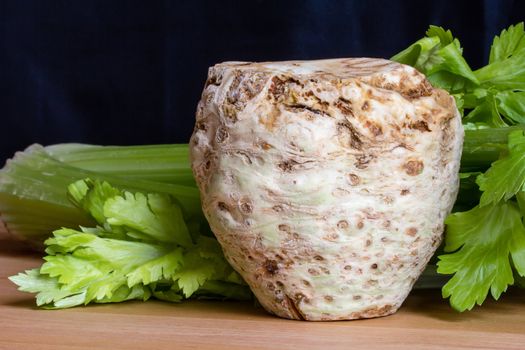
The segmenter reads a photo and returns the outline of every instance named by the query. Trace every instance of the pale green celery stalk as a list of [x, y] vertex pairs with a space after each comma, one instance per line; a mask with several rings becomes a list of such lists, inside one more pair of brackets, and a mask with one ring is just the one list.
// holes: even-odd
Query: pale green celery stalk
[[106, 174], [123, 176], [129, 179], [135, 179], [148, 180], [183, 185], [196, 186], [191, 170], [189, 156], [189, 144], [150, 145], [142, 146], [104, 146], [80, 144], [58, 144], [45, 147], [45, 151], [57, 160], [78, 168]]
[[508, 134], [513, 131], [518, 130], [525, 130], [525, 124], [520, 124], [514, 126], [498, 128], [491, 128], [472, 130], [465, 130], [465, 136], [462, 154], [461, 167], [460, 172], [472, 172], [479, 171], [483, 172], [489, 168], [492, 163], [498, 159], [502, 150], [506, 149], [507, 145]]
[[42, 146], [35, 145], [15, 155], [0, 172], [0, 218], [5, 224], [9, 232], [20, 238], [30, 241], [38, 245], [49, 236], [52, 231], [58, 228], [92, 224], [90, 220], [70, 203], [66, 194], [68, 185], [73, 182], [88, 177], [109, 182], [115, 186], [130, 191], [164, 193], [169, 194], [178, 201], [182, 209], [186, 221], [197, 221], [207, 225], [201, 210], [198, 188], [191, 186], [180, 185], [107, 174], [74, 167], [51, 157]]
[[93, 221], [82, 212], [73, 206], [50, 202], [45, 199], [36, 199], [29, 196], [21, 197], [6, 193], [3, 187], [0, 191], [0, 220], [4, 222], [7, 229], [14, 237], [25, 241], [39, 249], [43, 249], [43, 241], [48, 238], [53, 230], [62, 227], [76, 227], [80, 225], [85, 226], [93, 225]]
[[7, 174], [7, 180], [11, 176], [15, 181], [4, 181], [3, 175], [0, 179], [0, 188], [11, 186], [16, 187], [14, 194], [23, 196], [27, 194], [32, 195], [42, 189], [41, 195], [52, 193], [56, 200], [67, 204], [67, 199], [64, 195], [69, 184], [79, 179], [88, 177], [106, 181], [118, 187], [133, 191], [165, 193], [169, 194], [179, 201], [186, 217], [202, 216], [198, 189], [194, 187], [139, 179], [132, 179], [122, 176], [116, 176], [99, 172], [74, 167], [54, 159], [39, 147], [35, 147], [25, 152], [17, 154], [6, 166], [1, 175]]

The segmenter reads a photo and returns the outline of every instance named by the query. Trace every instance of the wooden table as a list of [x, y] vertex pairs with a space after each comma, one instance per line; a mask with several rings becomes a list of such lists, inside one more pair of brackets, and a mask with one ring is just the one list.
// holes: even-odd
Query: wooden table
[[284, 320], [269, 315], [249, 303], [196, 301], [174, 304], [151, 301], [144, 303], [136, 302], [108, 305], [97, 305], [64, 310], [40, 310], [35, 308], [33, 297], [29, 294], [18, 292], [13, 284], [8, 281], [7, 277], [23, 270], [38, 266], [40, 262], [40, 256], [26, 252], [21, 245], [5, 239], [0, 239], [0, 349], [250, 349], [405, 349], [409, 348], [432, 349], [482, 349], [525, 349], [525, 292], [518, 290], [505, 294], [500, 302], [490, 302], [472, 312], [460, 314], [455, 312], [440, 298], [439, 291], [414, 292], [397, 314], [387, 317], [367, 320], [320, 323]]

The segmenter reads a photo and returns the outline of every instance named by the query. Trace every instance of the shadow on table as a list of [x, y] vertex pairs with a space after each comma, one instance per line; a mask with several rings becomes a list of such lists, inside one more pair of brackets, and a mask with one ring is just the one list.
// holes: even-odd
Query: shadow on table
[[488, 317], [486, 315], [504, 315], [510, 312], [515, 311], [517, 306], [522, 308], [525, 304], [525, 298], [519, 289], [510, 287], [508, 291], [500, 297], [499, 301], [494, 301], [489, 294], [482, 306], [475, 306], [471, 311], [459, 312], [453, 309], [450, 305], [448, 299], [443, 299], [441, 295], [441, 290], [437, 289], [429, 290], [417, 290], [412, 292], [400, 310], [404, 310], [414, 314], [423, 314], [429, 317], [449, 322], [463, 322], [467, 320], [475, 320]]
[[34, 247], [25, 242], [20, 241], [6, 236], [0, 236], [0, 255], [7, 256], [11, 257], [24, 255], [29, 256], [41, 257], [44, 253], [40, 251]]
[[27, 297], [23, 298], [18, 297], [11, 300], [1, 301], [0, 305], [3, 305], [11, 307], [20, 308], [30, 310], [42, 310], [36, 306], [35, 299], [33, 295], [31, 294], [27, 294]]
[[[84, 306], [78, 306], [73, 308], [54, 310], [58, 312], [65, 310], [75, 310], [74, 312], [81, 310], [92, 313], [98, 313], [103, 314], [108, 313], [115, 314], [138, 315], [146, 316], [149, 315], [156, 316], [163, 315], [173, 317], [179, 316], [188, 317], [196, 317], [224, 319], [228, 319], [232, 318], [239, 319], [259, 319], [263, 318], [274, 319], [274, 317], [269, 314], [261, 307], [252, 302], [240, 301], [202, 300], [195, 299], [186, 301], [179, 303], [173, 303], [151, 299], [145, 302], [132, 300], [119, 303], [94, 303]], [[44, 310], [36, 306], [34, 294], [24, 293], [14, 293], [11, 295], [6, 295], [0, 296], [0, 305], [29, 310]]]

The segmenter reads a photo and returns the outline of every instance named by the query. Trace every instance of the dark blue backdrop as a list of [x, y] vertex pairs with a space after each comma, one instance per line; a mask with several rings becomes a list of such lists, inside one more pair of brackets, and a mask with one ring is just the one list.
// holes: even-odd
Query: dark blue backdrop
[[320, 0], [262, 1], [9, 1], [0, 1], [0, 163], [15, 151], [33, 143], [82, 142], [104, 144], [134, 144], [187, 142], [193, 127], [195, 107], [205, 80], [208, 66], [223, 60], [268, 60], [307, 59], [352, 56], [389, 57], [423, 35], [429, 23], [442, 25], [451, 29], [465, 47], [465, 55], [474, 68], [481, 65], [486, 59], [491, 39], [501, 28], [525, 19], [525, 0], [448, 1], [324, 1]]

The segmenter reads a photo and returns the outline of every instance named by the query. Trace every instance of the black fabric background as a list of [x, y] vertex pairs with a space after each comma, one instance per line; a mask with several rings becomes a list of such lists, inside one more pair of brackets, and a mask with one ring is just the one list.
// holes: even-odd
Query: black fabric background
[[210, 64], [227, 60], [248, 60], [252, 61], [323, 58], [357, 56], [390, 57], [423, 35], [429, 23], [447, 27], [461, 40], [466, 58], [475, 69], [486, 61], [492, 37], [504, 27], [525, 20], [525, 1], [515, 0], [453, 1], [338, 1], [307, 0], [273, 1], [52, 1], [0, 1], [0, 163], [14, 152], [36, 142], [43, 144], [74, 142], [113, 144], [182, 143], [188, 141], [193, 128], [195, 108]]

